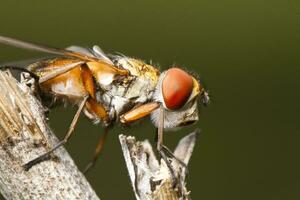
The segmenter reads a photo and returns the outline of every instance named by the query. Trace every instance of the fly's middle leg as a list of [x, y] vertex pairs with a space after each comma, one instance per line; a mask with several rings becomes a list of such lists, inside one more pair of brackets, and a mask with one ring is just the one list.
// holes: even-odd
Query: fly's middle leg
[[101, 135], [97, 145], [92, 159], [85, 168], [83, 172], [85, 174], [95, 165], [97, 160], [102, 152], [104, 146], [108, 133], [108, 128], [105, 128], [104, 133]]

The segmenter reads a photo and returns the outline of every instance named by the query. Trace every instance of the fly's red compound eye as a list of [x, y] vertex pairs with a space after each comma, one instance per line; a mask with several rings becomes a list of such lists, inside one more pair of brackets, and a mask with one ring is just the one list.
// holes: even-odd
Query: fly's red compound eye
[[189, 74], [182, 70], [178, 68], [172, 68], [167, 71], [162, 83], [162, 91], [164, 102], [167, 108], [171, 110], [177, 109], [183, 106], [189, 97], [193, 89], [193, 80], [191, 76]]

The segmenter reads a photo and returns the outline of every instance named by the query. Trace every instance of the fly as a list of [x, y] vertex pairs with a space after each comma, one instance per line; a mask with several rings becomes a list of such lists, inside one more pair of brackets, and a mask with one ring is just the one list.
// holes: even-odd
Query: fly
[[129, 124], [145, 117], [150, 116], [153, 123], [158, 129], [157, 149], [162, 158], [166, 161], [174, 178], [175, 176], [167, 156], [172, 156], [169, 150], [163, 144], [163, 131], [194, 123], [198, 120], [198, 101], [205, 105], [209, 103], [209, 97], [202, 85], [197, 79], [190, 74], [179, 67], [172, 67], [161, 73], [157, 68], [138, 59], [117, 55], [106, 55], [97, 45], [90, 49], [74, 46], [64, 49], [54, 48], [42, 45], [35, 44], [7, 37], [0, 36], [0, 43], [6, 44], [20, 48], [57, 55], [57, 57], [31, 63], [24, 70], [29, 72], [38, 78], [38, 84], [42, 94], [49, 97], [57, 99], [62, 99], [78, 105], [78, 109], [73, 119], [69, 129], [63, 140], [50, 149], [49, 151], [24, 165], [25, 169], [28, 170], [34, 165], [42, 161], [58, 148], [66, 143], [74, 131], [76, 125], [79, 117], [82, 112], [89, 118], [97, 123], [99, 122], [103, 124], [105, 128], [104, 132], [99, 141], [92, 160], [85, 169], [85, 172], [94, 165], [101, 151], [107, 135], [110, 126], [117, 122], [124, 124]]

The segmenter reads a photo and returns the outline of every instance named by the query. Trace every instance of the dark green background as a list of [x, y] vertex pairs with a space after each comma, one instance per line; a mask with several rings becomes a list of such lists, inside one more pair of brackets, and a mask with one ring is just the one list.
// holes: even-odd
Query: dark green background
[[[224, 199], [237, 200], [244, 199], [285, 200], [300, 199], [300, 165], [299, 158], [300, 146], [299, 118], [300, 54], [300, 0], [250, 0], [246, 1], [228, 0], [144, 1], [140, 0], [120, 1], [65, 1], [54, 0], [50, 1], [0, 1], [0, 34], [15, 37], [59, 47], [75, 44], [86, 46], [98, 44], [107, 52], [119, 52], [148, 61], [152, 60], [164, 69], [175, 63], [183, 66], [200, 75], [206, 84], [212, 95], [212, 102], [209, 107], [201, 110], [201, 117], [198, 125], [167, 134], [165, 140], [168, 146], [174, 147], [178, 140], [196, 127], [200, 127], [203, 131], [191, 161], [189, 183], [193, 199], [218, 200]], [[130, 129], [116, 128], [111, 132], [103, 154], [96, 167], [87, 177], [94, 188], [102, 199], [134, 199], [118, 141], [118, 133], [133, 134], [140, 139], [149, 139], [153, 141], [155, 129], [147, 120]], [[95, 126], [83, 116], [78, 128], [67, 148], [78, 165], [82, 169], [89, 160], [102, 130], [100, 126]], [[54, 109], [50, 116], [50, 125], [61, 138], [70, 124], [75, 108], [68, 107]], [[0, 62], [25, 59], [41, 55], [0, 45]]]

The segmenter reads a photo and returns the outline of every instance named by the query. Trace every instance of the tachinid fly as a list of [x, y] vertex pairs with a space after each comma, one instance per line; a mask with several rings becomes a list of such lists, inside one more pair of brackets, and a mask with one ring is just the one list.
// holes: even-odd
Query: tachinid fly
[[0, 36], [0, 43], [36, 51], [57, 55], [56, 57], [31, 63], [25, 68], [31, 73], [38, 77], [38, 83], [40, 91], [43, 95], [56, 99], [64, 100], [78, 105], [78, 110], [64, 139], [46, 153], [24, 165], [24, 167], [28, 170], [35, 164], [41, 161], [53, 151], [67, 142], [71, 135], [81, 112], [93, 121], [102, 123], [106, 127], [97, 147], [92, 161], [87, 167], [85, 171], [91, 167], [95, 162], [100, 153], [108, 131], [109, 127], [116, 122], [127, 124], [138, 120], [150, 115], [154, 125], [158, 128], [158, 150], [163, 159], [168, 163], [167, 155], [171, 155], [162, 143], [163, 133], [163, 129], [173, 129], [193, 123], [198, 120], [198, 102], [205, 104], [209, 104], [209, 97], [207, 93], [200, 82], [190, 74], [179, 67], [172, 67], [162, 73], [155, 67], [140, 60], [120, 55], [106, 55], [97, 45], [90, 49], [77, 46], [72, 46], [65, 49], [59, 49], [31, 43], [11, 38]]

